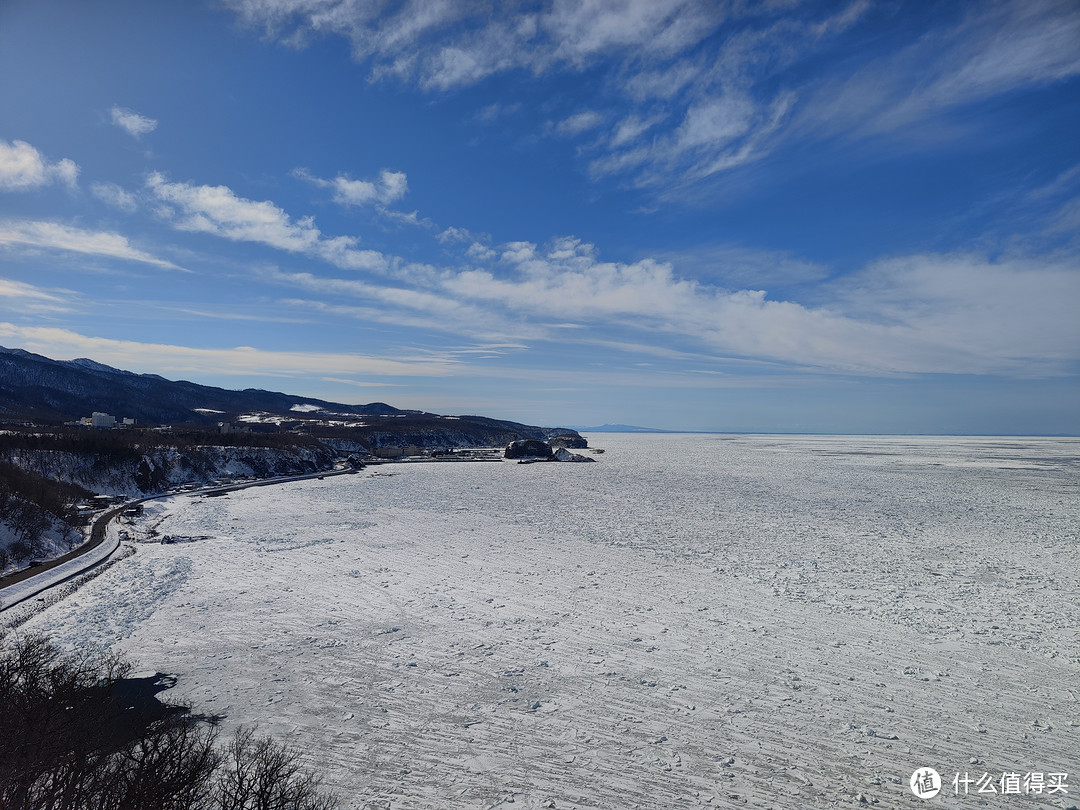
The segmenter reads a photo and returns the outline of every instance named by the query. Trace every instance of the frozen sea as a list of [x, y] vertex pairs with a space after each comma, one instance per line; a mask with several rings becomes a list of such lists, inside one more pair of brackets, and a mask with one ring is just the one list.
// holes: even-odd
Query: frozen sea
[[[615, 808], [921, 806], [908, 784], [913, 771], [933, 766], [944, 782], [935, 804], [945, 807], [1070, 807], [1080, 799], [1080, 439], [745, 436], [596, 434], [589, 443], [606, 449], [595, 464], [398, 464], [370, 468], [357, 475], [244, 490], [224, 497], [177, 497], [154, 507], [134, 529], [199, 540], [168, 545], [151, 543], [24, 625], [67, 644], [104, 643], [122, 649], [144, 669], [177, 676], [169, 697], [223, 718], [224, 731], [246, 723], [299, 744], [350, 808]], [[1026, 778], [1027, 793], [1003, 795], [1011, 772]], [[997, 794], [977, 793], [976, 778], [997, 786]]]

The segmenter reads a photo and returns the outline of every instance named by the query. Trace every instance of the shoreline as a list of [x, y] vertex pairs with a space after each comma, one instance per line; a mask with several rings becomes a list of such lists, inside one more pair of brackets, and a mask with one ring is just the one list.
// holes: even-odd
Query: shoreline
[[[59, 579], [55, 579], [55, 570], [83, 557], [100, 548], [107, 538], [109, 524], [127, 510], [144, 503], [174, 497], [189, 496], [218, 497], [235, 491], [298, 481], [357, 474], [366, 467], [390, 464], [503, 462], [503, 458], [487, 457], [448, 457], [381, 459], [364, 462], [361, 468], [336, 469], [256, 480], [184, 491], [174, 491], [137, 498], [106, 510], [95, 518], [91, 525], [90, 537], [77, 547], [58, 557], [45, 561], [40, 564], [0, 576], [0, 613], [90, 571], [106, 562], [120, 547], [120, 539], [104, 556], [88, 561], [81, 567], [72, 567]], [[39, 587], [25, 584], [39, 577], [43, 579]], [[18, 597], [10, 599], [17, 585], [25, 586], [17, 590]]]

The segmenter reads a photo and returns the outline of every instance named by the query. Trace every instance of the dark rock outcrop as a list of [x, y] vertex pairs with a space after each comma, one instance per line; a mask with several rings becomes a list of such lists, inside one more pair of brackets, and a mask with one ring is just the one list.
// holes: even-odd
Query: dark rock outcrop
[[552, 448], [583, 449], [587, 449], [588, 443], [586, 439], [576, 433], [565, 433], [553, 437], [548, 440]]
[[550, 445], [543, 441], [535, 439], [522, 439], [509, 442], [504, 452], [504, 457], [510, 459], [537, 458], [549, 459], [553, 457], [553, 451]]

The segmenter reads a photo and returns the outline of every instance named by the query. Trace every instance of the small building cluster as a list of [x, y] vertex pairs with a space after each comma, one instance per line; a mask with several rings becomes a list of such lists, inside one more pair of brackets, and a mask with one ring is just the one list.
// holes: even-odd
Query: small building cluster
[[137, 421], [133, 418], [125, 417], [118, 421], [117, 417], [107, 413], [94, 411], [91, 416], [82, 418], [71, 424], [102, 429], [108, 429], [134, 427]]

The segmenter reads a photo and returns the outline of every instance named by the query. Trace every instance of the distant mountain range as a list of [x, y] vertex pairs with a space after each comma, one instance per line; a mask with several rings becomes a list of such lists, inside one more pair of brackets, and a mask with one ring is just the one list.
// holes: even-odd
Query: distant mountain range
[[591, 427], [579, 426], [572, 428], [580, 433], [669, 433], [680, 432], [647, 427], [619, 424], [605, 424], [600, 426], [593, 426]]
[[0, 348], [0, 421], [62, 422], [89, 416], [95, 411], [136, 419], [139, 424], [193, 424], [214, 425], [219, 422], [247, 423], [257, 430], [261, 424], [267, 429], [294, 426], [353, 429], [382, 436], [377, 443], [384, 444], [396, 434], [411, 441], [428, 437], [425, 446], [443, 434], [449, 445], [504, 443], [517, 438], [547, 438], [573, 429], [537, 427], [479, 416], [445, 416], [399, 409], [381, 402], [352, 405], [258, 389], [230, 390], [117, 369], [86, 358], [62, 362], [20, 349]]
[[0, 347], [0, 416], [9, 420], [19, 418], [47, 420], [72, 419], [89, 415], [93, 411], [106, 412], [118, 417], [132, 417], [143, 423], [166, 424], [171, 422], [208, 424], [232, 419], [242, 414], [262, 412], [297, 417], [304, 413], [291, 410], [308, 406], [337, 413], [358, 415], [406, 413], [384, 403], [353, 406], [257, 389], [230, 390], [181, 381], [170, 381], [155, 374], [138, 374], [118, 369], [84, 358], [67, 361], [58, 361], [22, 350]]

